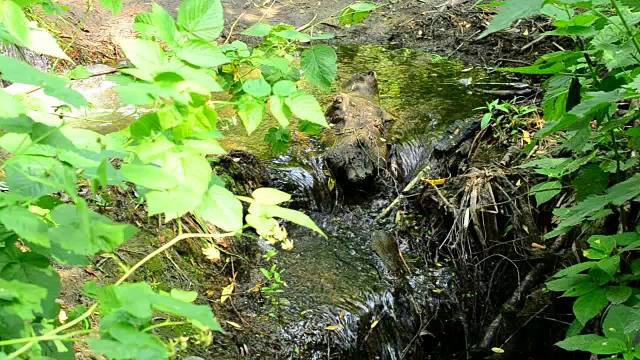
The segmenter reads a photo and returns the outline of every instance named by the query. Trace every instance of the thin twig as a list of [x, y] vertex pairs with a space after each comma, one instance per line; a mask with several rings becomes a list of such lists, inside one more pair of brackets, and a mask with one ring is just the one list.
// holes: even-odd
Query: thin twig
[[246, 11], [242, 13], [241, 13], [231, 26], [227, 37], [223, 43], [223, 44], [227, 44], [231, 38], [235, 27], [239, 21], [246, 13]]

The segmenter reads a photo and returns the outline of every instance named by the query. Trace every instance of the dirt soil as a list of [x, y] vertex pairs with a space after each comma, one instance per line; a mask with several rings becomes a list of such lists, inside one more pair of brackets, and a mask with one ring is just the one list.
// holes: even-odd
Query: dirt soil
[[[272, 24], [285, 23], [300, 27], [318, 23], [316, 31], [336, 34], [335, 39], [330, 40], [329, 44], [379, 44], [399, 48], [412, 48], [451, 58], [458, 58], [470, 64], [494, 67], [498, 65], [513, 66], [531, 63], [540, 51], [544, 52], [561, 46], [547, 40], [531, 45], [546, 25], [530, 20], [520, 21], [510, 29], [477, 41], [478, 35], [485, 29], [494, 14], [492, 11], [473, 6], [474, 1], [447, 0], [427, 0], [393, 1], [375, 11], [364, 23], [347, 28], [338, 26], [337, 20], [330, 18], [355, 1], [349, 0], [266, 0], [261, 3], [252, 1], [223, 0], [226, 26], [222, 38], [229, 37], [229, 29], [233, 28], [232, 39], [243, 38], [237, 35], [256, 22], [266, 21]], [[114, 18], [111, 12], [97, 5], [87, 11], [86, 2], [79, 0], [61, 0], [60, 4], [70, 8], [63, 16], [64, 21], [57, 21], [60, 39], [66, 45], [76, 36], [76, 40], [69, 52], [72, 58], [79, 63], [90, 63], [113, 62], [123, 57], [112, 41], [117, 37], [133, 37], [132, 26], [137, 13], [151, 11], [151, 3], [138, 0], [124, 0], [124, 9]], [[158, 0], [159, 4], [175, 17], [181, 0]], [[383, 5], [384, 0], [369, 0]], [[61, 64], [63, 68], [72, 64]]]

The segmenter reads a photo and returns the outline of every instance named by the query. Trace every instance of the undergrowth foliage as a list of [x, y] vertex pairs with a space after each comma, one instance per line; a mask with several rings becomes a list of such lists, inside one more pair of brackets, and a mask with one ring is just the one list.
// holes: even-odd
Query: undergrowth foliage
[[[243, 34], [263, 40], [253, 48], [242, 42], [216, 43], [223, 30], [223, 10], [220, 0], [184, 0], [175, 21], [164, 9], [154, 3], [152, 12], [138, 15], [133, 26], [139, 37], [115, 40], [132, 64], [109, 79], [117, 83], [121, 103], [142, 106], [149, 110], [123, 132], [105, 135], [69, 126], [62, 114], [0, 88], [0, 146], [6, 151], [0, 169], [4, 172], [9, 191], [0, 193], [0, 358], [74, 359], [73, 343], [87, 341], [92, 351], [112, 359], [166, 359], [190, 344], [211, 344], [212, 332], [223, 331], [208, 306], [193, 304], [199, 294], [176, 289], [157, 292], [147, 283], [125, 282], [138, 267], [183, 239], [237, 236], [249, 228], [271, 243], [280, 242], [285, 250], [293, 246], [277, 219], [287, 220], [324, 234], [307, 215], [279, 206], [290, 199], [290, 195], [271, 188], [256, 189], [250, 197], [236, 197], [212, 171], [206, 156], [225, 154], [217, 140], [224, 136], [218, 129], [218, 110], [231, 105], [248, 134], [256, 130], [268, 111], [282, 128], [269, 134], [288, 134], [285, 130], [294, 120], [302, 128], [327, 127], [323, 112], [316, 98], [298, 88], [300, 79], [327, 91], [336, 77], [336, 54], [331, 47], [314, 43], [332, 35], [314, 33], [314, 24], [302, 33], [291, 26], [256, 23]], [[131, 187], [145, 200], [150, 216], [158, 215], [169, 221], [191, 213], [223, 230], [224, 234], [179, 234], [126, 271], [115, 284], [99, 287], [94, 283], [85, 284], [85, 293], [96, 302], [90, 307], [71, 310], [67, 319], [60, 318], [55, 299], [60, 295], [61, 281], [52, 263], [84, 267], [93, 255], [112, 251], [139, 231], [132, 225], [117, 223], [90, 209], [86, 200], [77, 194], [80, 186], [90, 186], [94, 195], [108, 186]], [[70, 60], [50, 34], [26, 18], [24, 9], [40, 5], [46, 11], [62, 11], [49, 1], [31, 0], [0, 0], [0, 41], [28, 48], [38, 53]], [[74, 108], [89, 106], [85, 98], [70, 87], [68, 78], [42, 72], [21, 61], [0, 54], [0, 79], [9, 82], [35, 85]], [[344, 26], [366, 20], [374, 5], [360, 2], [345, 8], [338, 18]], [[192, 326], [197, 335], [191, 338], [160, 339], [151, 330], [175, 325]], [[121, 0], [100, 0], [101, 4], [117, 13], [122, 7]], [[80, 67], [68, 74], [71, 79], [90, 77], [87, 71]], [[87, 318], [98, 313], [99, 328], [91, 327]], [[298, 62], [294, 52], [301, 46], [305, 47]], [[165, 320], [158, 323], [153, 314], [159, 312]], [[250, 204], [245, 215], [241, 201]], [[288, 135], [279, 135], [278, 141], [288, 140]]]
[[575, 318], [567, 333], [567, 338], [556, 345], [564, 349], [585, 351], [614, 358], [640, 359], [640, 348], [636, 347], [640, 323], [640, 259], [636, 253], [640, 248], [640, 233], [638, 227], [638, 197], [640, 193], [640, 178], [637, 152], [640, 145], [640, 31], [640, 2], [633, 0], [508, 0], [500, 9], [490, 26], [481, 36], [506, 28], [517, 19], [541, 14], [551, 19], [555, 29], [542, 35], [574, 39], [574, 48], [545, 55], [530, 66], [503, 70], [518, 73], [548, 75], [542, 106], [546, 124], [536, 135], [535, 141], [524, 151], [529, 151], [543, 138], [553, 136], [552, 157], [537, 159], [522, 166], [548, 177], [547, 181], [530, 188], [539, 205], [558, 199], [558, 194], [570, 190], [574, 200], [570, 205], [553, 210], [558, 225], [544, 236], [549, 242], [563, 236], [580, 246], [580, 240], [587, 239], [581, 254], [584, 260], [559, 272], [547, 284], [548, 290], [562, 292], [562, 296], [576, 298], [573, 307]]

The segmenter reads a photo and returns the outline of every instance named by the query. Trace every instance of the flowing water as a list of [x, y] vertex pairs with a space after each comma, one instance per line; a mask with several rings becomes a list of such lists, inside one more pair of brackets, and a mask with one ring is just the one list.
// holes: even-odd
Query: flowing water
[[[285, 156], [273, 156], [263, 139], [269, 128], [277, 125], [271, 118], [267, 120], [248, 138], [239, 124], [223, 130], [227, 147], [249, 150], [267, 164], [276, 186], [293, 194], [292, 207], [307, 211], [327, 234], [327, 240], [302, 228], [290, 227], [289, 234], [296, 246], [292, 251], [278, 253], [276, 260], [288, 287], [281, 296], [279, 310], [267, 304], [253, 315], [255, 323], [275, 336], [278, 340], [253, 338], [245, 341], [256, 358], [355, 359], [440, 359], [442, 354], [456, 354], [465, 349], [463, 339], [452, 339], [465, 329], [454, 300], [455, 276], [449, 268], [430, 265], [417, 256], [417, 249], [428, 240], [425, 234], [411, 238], [398, 236], [393, 221], [375, 221], [376, 216], [386, 207], [402, 184], [388, 184], [390, 188], [359, 203], [340, 206], [355, 193], [344, 193], [338, 198], [330, 191], [321, 156], [324, 150], [320, 136], [312, 136], [309, 141], [293, 141], [291, 151]], [[338, 60], [337, 84], [341, 84], [356, 72], [375, 71], [379, 82], [381, 106], [397, 118], [393, 135], [398, 162], [408, 169], [417, 169], [428, 156], [431, 142], [439, 138], [454, 121], [467, 118], [489, 99], [469, 83], [489, 83], [496, 79], [479, 69], [408, 50], [394, 50], [376, 46], [343, 46], [337, 48]], [[116, 102], [99, 106], [118, 116], [101, 119], [99, 131], [106, 132], [124, 128], [131, 120], [131, 116], [123, 116]], [[379, 240], [396, 242], [404, 255], [400, 271], [390, 272], [388, 265], [399, 252], [382, 253], [373, 243]], [[308, 88], [326, 106], [340, 89], [336, 84], [331, 92], [324, 93]], [[235, 349], [218, 348], [211, 354], [217, 358], [239, 358]], [[387, 235], [386, 239], [371, 239], [376, 231]], [[81, 122], [81, 126], [95, 128], [95, 123]], [[80, 88], [84, 93], [91, 94], [91, 89]], [[114, 99], [101, 97], [105, 101]]]
[[[288, 305], [274, 312], [271, 308], [256, 317], [258, 323], [278, 335], [278, 346], [253, 344], [261, 358], [350, 359], [450, 359], [452, 355], [463, 356], [466, 325], [454, 300], [454, 273], [446, 267], [431, 266], [417, 256], [416, 248], [428, 240], [426, 236], [405, 239], [395, 233], [393, 221], [375, 221], [376, 217], [392, 199], [388, 193], [395, 194], [402, 184], [388, 184], [391, 188], [349, 206], [339, 206], [355, 196], [353, 192], [345, 192], [338, 198], [329, 191], [327, 178], [322, 170], [323, 147], [319, 137], [303, 142], [294, 142], [287, 156], [273, 157], [263, 140], [264, 134], [276, 123], [267, 121], [248, 139], [241, 129], [236, 128], [227, 133], [226, 145], [249, 150], [268, 164], [276, 186], [293, 194], [293, 201], [289, 206], [302, 209], [309, 213], [328, 236], [328, 240], [299, 228], [290, 228], [290, 237], [295, 243], [295, 250], [277, 255], [279, 267], [286, 270], [282, 277], [290, 284], [282, 296]], [[485, 105], [488, 98], [464, 83], [490, 83], [497, 80], [479, 69], [407, 50], [393, 50], [376, 46], [338, 47], [338, 84], [348, 79], [355, 73], [374, 70], [377, 74], [381, 95], [380, 105], [397, 118], [393, 136], [397, 161], [412, 171], [428, 160], [432, 142], [442, 137], [445, 130], [457, 120], [469, 118], [475, 108]], [[374, 252], [372, 233], [380, 230], [400, 245], [408, 271], [401, 275], [391, 274], [385, 266], [385, 255]], [[323, 104], [328, 104], [339, 90], [337, 85], [330, 94], [314, 92]], [[397, 252], [386, 254], [391, 259]]]

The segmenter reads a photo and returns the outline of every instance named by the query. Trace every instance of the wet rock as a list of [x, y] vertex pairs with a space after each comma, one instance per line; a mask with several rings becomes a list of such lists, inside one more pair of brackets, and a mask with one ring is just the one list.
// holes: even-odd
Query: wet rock
[[355, 74], [344, 86], [343, 92], [336, 96], [325, 114], [328, 120], [333, 126], [331, 130], [326, 133], [325, 142], [330, 148], [326, 155], [326, 162], [338, 182], [355, 184], [370, 180], [378, 174], [379, 170], [385, 168], [388, 156], [388, 146], [384, 138], [389, 126], [394, 119], [377, 105], [378, 97], [378, 86], [376, 76], [374, 72]]
[[267, 187], [271, 185], [269, 173], [265, 165], [254, 155], [248, 152], [239, 150], [233, 150], [226, 155], [213, 159], [212, 166], [215, 174], [223, 179], [228, 189], [236, 195], [249, 196], [256, 189], [262, 187]]
[[446, 153], [459, 146], [466, 140], [473, 136], [473, 134], [480, 128], [480, 120], [471, 119], [469, 120], [458, 120], [448, 128], [440, 140], [437, 141], [434, 146], [434, 150], [441, 153]]
[[402, 275], [404, 269], [402, 260], [400, 256], [398, 245], [394, 237], [386, 231], [382, 230], [375, 230], [371, 236], [371, 247], [381, 260], [384, 266], [393, 276], [398, 277]]

